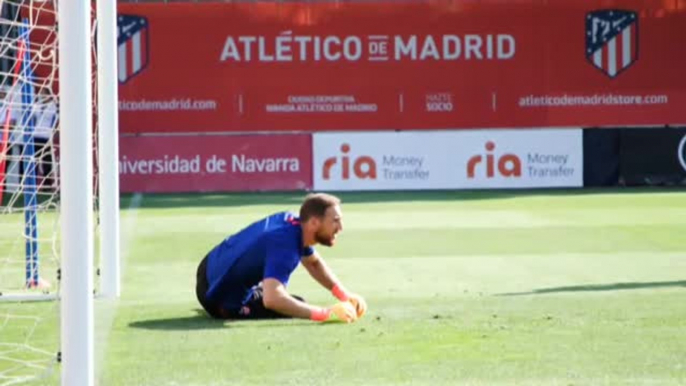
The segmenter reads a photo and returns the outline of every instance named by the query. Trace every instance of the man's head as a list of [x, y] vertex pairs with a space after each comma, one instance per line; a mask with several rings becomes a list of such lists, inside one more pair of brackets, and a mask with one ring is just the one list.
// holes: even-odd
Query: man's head
[[299, 216], [305, 230], [311, 233], [315, 242], [327, 246], [333, 246], [338, 232], [342, 231], [343, 227], [342, 220], [342, 214], [340, 206], [340, 199], [332, 195], [323, 193], [315, 193], [307, 195], [301, 207]]

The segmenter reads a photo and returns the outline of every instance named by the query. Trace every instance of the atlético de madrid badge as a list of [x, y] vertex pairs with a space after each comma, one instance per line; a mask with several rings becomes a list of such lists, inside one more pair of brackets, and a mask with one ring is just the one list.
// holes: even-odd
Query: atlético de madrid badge
[[614, 10], [599, 10], [587, 13], [586, 18], [586, 57], [591, 64], [611, 78], [615, 78], [638, 60], [638, 35], [639, 31], [638, 14], [632, 11], [612, 9]]

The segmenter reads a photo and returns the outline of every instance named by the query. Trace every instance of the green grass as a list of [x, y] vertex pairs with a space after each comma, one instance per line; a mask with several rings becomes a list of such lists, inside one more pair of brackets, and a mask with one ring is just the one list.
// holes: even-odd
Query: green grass
[[[368, 299], [369, 313], [353, 325], [320, 325], [304, 320], [249, 322], [223, 322], [206, 319], [199, 310], [193, 290], [196, 264], [217, 241], [251, 221], [276, 210], [296, 209], [302, 194], [198, 195], [143, 196], [141, 208], [130, 208], [131, 196], [122, 200], [123, 292], [119, 301], [96, 300], [96, 365], [98, 385], [429, 385], [686, 385], [686, 192], [678, 190], [552, 191], [389, 193], [342, 193], [345, 229], [335, 248], [318, 248], [345, 284]], [[0, 341], [21, 341], [26, 332], [11, 322], [3, 327], [3, 314], [42, 314], [40, 327], [27, 344], [50, 343], [50, 331], [56, 332], [58, 311], [53, 303], [25, 305], [0, 303]], [[323, 306], [334, 299], [298, 268], [291, 281], [291, 291]], [[58, 384], [59, 370], [31, 384]], [[0, 375], [9, 366], [0, 354]]]

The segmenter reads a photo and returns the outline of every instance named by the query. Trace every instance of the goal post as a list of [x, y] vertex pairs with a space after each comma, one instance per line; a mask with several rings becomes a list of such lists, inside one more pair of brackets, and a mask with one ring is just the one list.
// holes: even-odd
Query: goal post
[[100, 234], [100, 293], [106, 298], [112, 299], [120, 297], [121, 278], [119, 202], [118, 123], [117, 34], [116, 0], [97, 0], [97, 12], [96, 17], [98, 21], [97, 35], [98, 101], [98, 149], [99, 162]]
[[58, 26], [60, 86], [61, 152], [60, 166], [61, 172], [61, 231], [62, 235], [61, 252], [62, 259], [61, 290], [61, 373], [62, 385], [81, 385], [88, 386], [94, 384], [94, 359], [93, 270], [94, 245], [93, 234], [93, 204], [92, 103], [92, 72], [90, 31], [91, 11], [89, 1], [63, 1], [58, 6]]
[[[63, 178], [61, 195], [62, 217], [63, 294], [61, 315], [62, 335], [62, 385], [92, 385], [94, 381], [94, 345], [92, 268], [93, 260], [93, 239], [83, 240], [82, 235], [92, 235], [93, 223], [92, 209], [93, 195], [90, 183], [93, 179], [92, 124], [91, 51], [90, 30], [91, 10], [88, 2], [63, 2], [58, 12], [61, 82], [69, 86], [60, 88], [63, 132], [61, 169]], [[116, 0], [98, 0], [96, 6], [97, 33], [98, 129], [99, 188], [101, 292], [106, 298], [117, 298], [120, 293], [119, 198], [118, 167], [118, 115], [116, 39]]]
[[[48, 0], [0, 0], [0, 337], [0, 385], [44, 378], [46, 372], [59, 377], [62, 385], [94, 385], [94, 298], [117, 298], [120, 294], [119, 198], [118, 168], [117, 37], [116, 0], [78, 1]], [[95, 237], [99, 237], [99, 251], [95, 250]], [[43, 303], [26, 303], [33, 300], [51, 300]]]

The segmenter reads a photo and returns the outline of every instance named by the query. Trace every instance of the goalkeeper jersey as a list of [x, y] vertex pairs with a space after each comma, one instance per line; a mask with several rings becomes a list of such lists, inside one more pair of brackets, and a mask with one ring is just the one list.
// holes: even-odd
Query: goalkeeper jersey
[[240, 308], [249, 295], [252, 287], [266, 278], [274, 278], [287, 286], [291, 274], [296, 268], [301, 258], [314, 254], [314, 248], [302, 246], [302, 231], [297, 217], [291, 212], [280, 212], [260, 220], [223, 240], [208, 255], [206, 274], [209, 286], [206, 296], [209, 301], [219, 305], [228, 310]]

